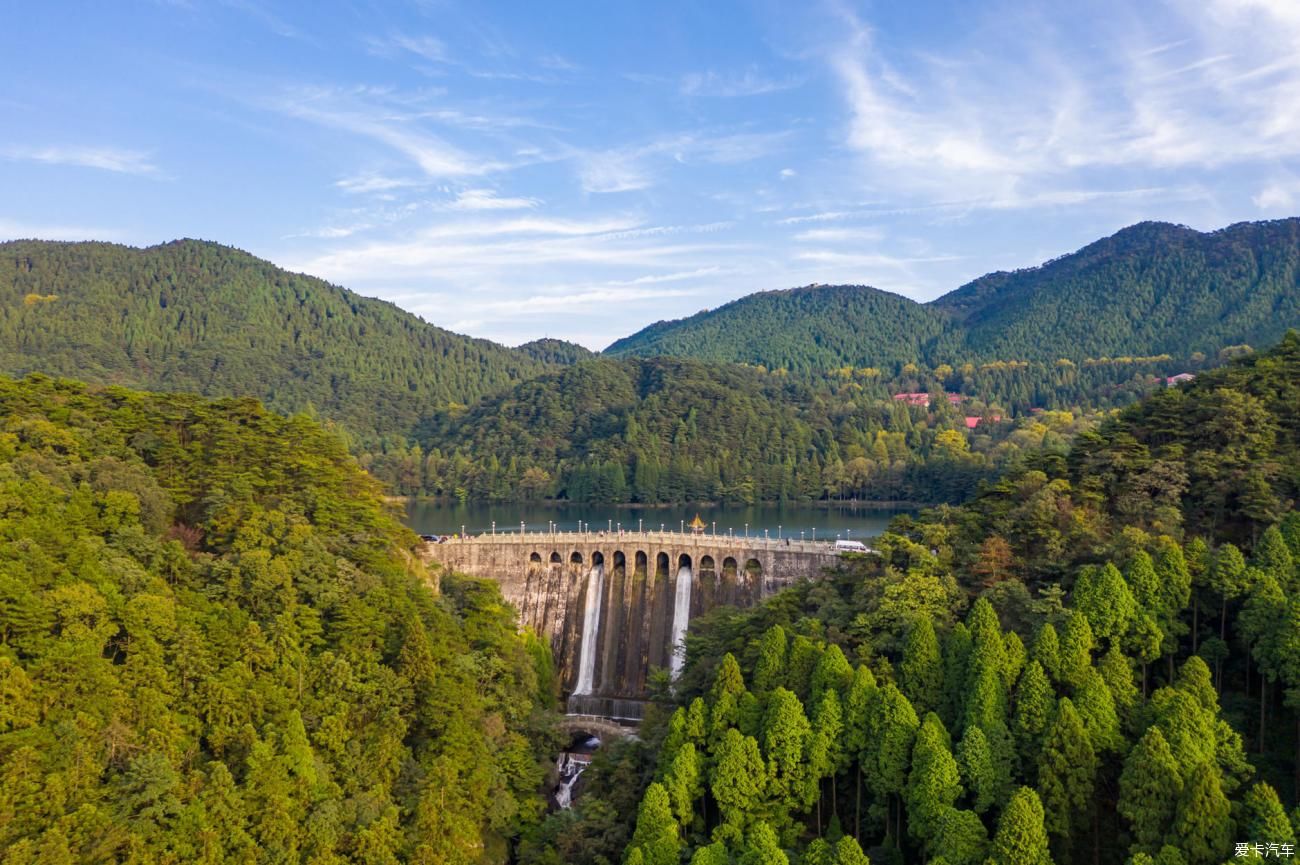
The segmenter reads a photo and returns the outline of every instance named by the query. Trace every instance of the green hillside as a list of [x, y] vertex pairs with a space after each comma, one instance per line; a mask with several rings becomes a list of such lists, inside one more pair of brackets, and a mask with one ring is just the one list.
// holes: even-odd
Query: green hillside
[[[622, 854], [624, 862], [946, 863], [956, 865], [1100, 863], [1210, 865], [1259, 859], [1235, 855], [1242, 844], [1293, 851], [1300, 822], [1300, 522], [1300, 335], [1291, 333], [1275, 348], [1144, 401], [1080, 440], [1067, 457], [1052, 455], [1012, 469], [971, 504], [897, 519], [868, 555], [848, 556], [819, 580], [802, 582], [747, 610], [718, 609], [690, 622], [685, 670], [673, 687], [674, 711], [654, 715], [640, 730], [648, 749], [625, 748], [590, 770], [589, 791], [572, 814], [547, 819], [538, 832], [574, 865], [596, 865]], [[524, 865], [555, 861], [526, 855]]]
[[865, 286], [813, 286], [757, 293], [682, 320], [656, 323], [609, 346], [604, 353], [615, 356], [681, 356], [705, 360], [756, 364], [798, 371], [817, 371], [845, 365], [896, 365], [929, 357], [930, 347], [952, 328], [946, 317], [906, 298]]
[[1167, 353], [1185, 357], [1194, 351], [1214, 356], [1222, 347], [1244, 343], [1262, 347], [1276, 343], [1289, 327], [1300, 325], [1300, 218], [1269, 222], [1242, 223], [1208, 234], [1164, 223], [1141, 223], [1037, 268], [985, 276], [933, 302], [930, 306], [954, 315], [963, 323], [964, 342], [943, 349], [969, 356], [1031, 359], [1074, 358]]
[[142, 249], [102, 243], [11, 242], [0, 244], [0, 373], [19, 375], [37, 371], [95, 382], [210, 395], [251, 395], [284, 413], [312, 408], [366, 439], [378, 433], [407, 433], [425, 416], [452, 403], [466, 404], [545, 368], [529, 355], [438, 329], [386, 302], [365, 298], [312, 277], [290, 273], [243, 252], [212, 243], [184, 240]]
[[543, 338], [528, 342], [516, 347], [516, 351], [543, 363], [562, 365], [568, 365], [593, 357], [595, 353], [580, 345], [562, 340], [550, 338]]
[[1075, 359], [1168, 353], [1184, 359], [1197, 352], [1213, 356], [1224, 347], [1241, 344], [1270, 345], [1300, 320], [1300, 218], [1243, 224], [1208, 233], [1162, 223], [1142, 223], [1040, 266], [1010, 273], [992, 273], [925, 305], [864, 286], [820, 286], [755, 294], [682, 320], [658, 323], [611, 345], [605, 352], [618, 356], [678, 356], [758, 364], [798, 371], [829, 369], [845, 365], [891, 367], [910, 361], [933, 364], [968, 361]]
[[399, 491], [500, 501], [552, 497], [598, 502], [760, 501], [830, 499], [960, 501], [1001, 466], [1027, 451], [1062, 450], [1082, 421], [1068, 412], [1052, 412], [1004, 423], [989, 423], [968, 434], [963, 413], [984, 411], [975, 400], [957, 408], [944, 399], [930, 408], [905, 406], [890, 398], [883, 383], [865, 384], [855, 381], [809, 382], [777, 372], [685, 359], [597, 359], [536, 378], [486, 400], [462, 415], [443, 416], [421, 452], [372, 458], [368, 468], [380, 476], [395, 478]]
[[446, 576], [440, 594], [410, 550], [415, 538], [383, 507], [377, 483], [360, 471], [334, 435], [307, 418], [274, 415], [249, 398], [211, 401], [188, 395], [149, 394], [35, 377], [0, 382], [0, 625], [0, 861], [7, 863], [505, 863], [510, 839], [540, 815], [545, 704], [552, 701], [547, 648], [516, 632], [514, 618], [491, 583]]

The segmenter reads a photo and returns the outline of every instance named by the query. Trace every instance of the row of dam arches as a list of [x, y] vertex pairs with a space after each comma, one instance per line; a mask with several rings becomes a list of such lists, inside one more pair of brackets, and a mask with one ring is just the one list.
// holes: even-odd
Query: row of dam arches
[[525, 625], [548, 637], [566, 695], [577, 691], [583, 666], [589, 667], [581, 693], [610, 698], [638, 698], [644, 695], [647, 675], [651, 668], [672, 668], [674, 620], [687, 608], [691, 619], [720, 605], [750, 606], [762, 598], [764, 570], [758, 559], [694, 552], [630, 550], [592, 551], [534, 549], [529, 555], [520, 613]]
[[[724, 556], [722, 563], [722, 577], [735, 581], [738, 575], [738, 563], [736, 557]], [[744, 569], [747, 579], [755, 581], [762, 579], [762, 565], [756, 558], [748, 558], [745, 563]], [[716, 575], [716, 565], [714, 556], [706, 554], [699, 557], [699, 574], [712, 573]], [[656, 572], [667, 573], [671, 564], [669, 553], [659, 552], [656, 557]], [[635, 569], [644, 572], [648, 563], [648, 557], [645, 551], [635, 551]], [[685, 553], [677, 555], [676, 568], [694, 568], [691, 556]], [[614, 551], [612, 568], [626, 568], [626, 557], [623, 551]], [[584, 565], [583, 553], [575, 550], [569, 556], [569, 565], [580, 567]], [[541, 552], [534, 551], [530, 555], [530, 567], [540, 568], [544, 561]], [[560, 552], [552, 551], [546, 561], [552, 566], [561, 565], [564, 560]], [[606, 560], [602, 552], [598, 551], [591, 554], [591, 566], [604, 565]]]

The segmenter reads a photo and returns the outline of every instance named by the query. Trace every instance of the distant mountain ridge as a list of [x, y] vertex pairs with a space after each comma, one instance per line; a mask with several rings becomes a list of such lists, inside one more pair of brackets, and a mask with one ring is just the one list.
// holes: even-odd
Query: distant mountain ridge
[[1300, 322], [1300, 218], [1240, 224], [1207, 233], [1166, 223], [1138, 223], [1072, 253], [1022, 271], [989, 273], [925, 305], [866, 286], [819, 286], [754, 294], [684, 319], [657, 323], [610, 345], [604, 353], [616, 356], [679, 356], [807, 370], [896, 364], [908, 361], [934, 363], [1003, 359], [1039, 360], [1129, 355], [1212, 353], [1234, 344], [1270, 345]]
[[237, 249], [203, 241], [181, 240], [143, 249], [96, 242], [13, 241], [0, 244], [0, 373], [19, 376], [35, 371], [97, 383], [211, 395], [250, 395], [285, 413], [312, 408], [362, 437], [409, 433], [420, 421], [453, 404], [468, 404], [550, 368], [530, 354], [443, 330], [385, 301], [367, 298], [314, 277], [291, 273]]

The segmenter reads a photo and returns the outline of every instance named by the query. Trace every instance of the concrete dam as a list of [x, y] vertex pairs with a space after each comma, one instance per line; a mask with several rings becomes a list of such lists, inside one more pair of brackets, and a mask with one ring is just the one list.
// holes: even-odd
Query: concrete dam
[[521, 622], [549, 641], [571, 712], [608, 717], [639, 718], [639, 699], [645, 695], [646, 676], [652, 667], [668, 668], [675, 678], [682, 666], [682, 641], [690, 620], [720, 605], [749, 606], [797, 580], [816, 577], [837, 559], [835, 543], [666, 532], [588, 532], [497, 533], [426, 544], [423, 555], [455, 571], [497, 581], [506, 600], [518, 610]]

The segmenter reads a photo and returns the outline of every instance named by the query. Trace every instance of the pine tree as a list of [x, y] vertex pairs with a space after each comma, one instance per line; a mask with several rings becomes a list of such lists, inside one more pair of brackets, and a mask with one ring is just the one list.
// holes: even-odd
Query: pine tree
[[980, 726], [969, 726], [957, 747], [957, 759], [961, 777], [970, 796], [973, 809], [976, 813], [983, 814], [1000, 798], [1002, 785], [989, 742]]
[[1242, 836], [1258, 843], [1296, 844], [1296, 834], [1275, 789], [1266, 783], [1260, 782], [1250, 788], [1244, 798], [1244, 830]]
[[767, 788], [769, 795], [787, 810], [801, 810], [812, 802], [808, 798], [809, 781], [810, 769], [807, 760], [807, 752], [812, 733], [810, 724], [796, 695], [783, 687], [778, 687], [770, 694], [763, 724], [763, 750], [767, 765]]
[[901, 689], [919, 713], [937, 710], [941, 702], [943, 685], [943, 662], [938, 639], [930, 620], [922, 618], [913, 623], [903, 650], [903, 657], [899, 668]]
[[1294, 558], [1279, 527], [1271, 526], [1262, 533], [1253, 550], [1252, 563], [1261, 570], [1272, 575], [1280, 584], [1294, 589], [1296, 575]]
[[[941, 815], [932, 848], [941, 852], [942, 859], [952, 865], [983, 865], [989, 846], [988, 832], [979, 816], [973, 811], [949, 808]], [[930, 858], [931, 865], [940, 859]]]
[[992, 842], [987, 865], [1052, 865], [1047, 834], [1044, 824], [1044, 811], [1038, 796], [1031, 788], [1021, 787], [1013, 794], [1000, 818], [997, 832]]
[[928, 713], [917, 734], [913, 750], [907, 790], [907, 811], [909, 819], [909, 833], [933, 852], [933, 848], [928, 843], [933, 837], [944, 809], [951, 807], [962, 794], [961, 779], [956, 761], [951, 754], [948, 734], [937, 715]]
[[818, 705], [827, 689], [835, 689], [842, 702], [853, 682], [854, 670], [838, 645], [832, 643], [822, 653], [813, 674], [812, 685], [810, 696], [810, 705]]
[[1116, 711], [1120, 719], [1122, 727], [1127, 728], [1139, 703], [1140, 694], [1134, 682], [1133, 666], [1129, 658], [1116, 648], [1112, 646], [1097, 664], [1097, 669], [1111, 694]]
[[731, 728], [724, 734], [715, 752], [710, 780], [710, 790], [719, 807], [723, 821], [732, 826], [743, 829], [760, 806], [766, 794], [767, 769], [760, 753], [757, 741], [741, 734], [739, 730]]
[[697, 848], [690, 861], [690, 865], [731, 865], [731, 860], [725, 844], [721, 842], [715, 842], [706, 846]]
[[844, 752], [856, 765], [854, 792], [854, 836], [861, 836], [861, 798], [863, 782], [863, 756], [867, 749], [869, 734], [869, 723], [875, 716], [873, 705], [879, 693], [873, 674], [864, 664], [855, 669], [854, 676], [845, 700], [844, 710]]
[[1178, 846], [1187, 854], [1189, 865], [1216, 865], [1231, 853], [1231, 840], [1233, 825], [1230, 815], [1230, 803], [1222, 791], [1219, 769], [1210, 762], [1202, 762], [1191, 771], [1178, 804], [1174, 825], [1174, 831]]
[[1061, 661], [1061, 649], [1058, 634], [1055, 627], [1048, 621], [1041, 626], [1035, 637], [1031, 654], [1031, 658], [1039, 663], [1043, 671], [1052, 682], [1058, 681], [1060, 677]]
[[651, 783], [647, 789], [638, 811], [636, 826], [631, 843], [631, 849], [639, 851], [643, 865], [678, 865], [680, 846], [678, 822], [673, 815], [668, 793], [660, 783]]
[[824, 691], [812, 722], [812, 736], [808, 750], [809, 782], [814, 789], [809, 793], [818, 799], [818, 826], [821, 826], [821, 792], [820, 787], [822, 779], [829, 777], [832, 783], [831, 803], [834, 810], [837, 806], [834, 778], [846, 768], [848, 756], [844, 746], [844, 725], [838, 692], [831, 687]]
[[1055, 694], [1040, 662], [1036, 659], [1029, 662], [1017, 685], [1013, 718], [1014, 732], [1022, 759], [1031, 765], [1036, 764], [1038, 746], [1042, 735], [1055, 711]]
[[1239, 596], [1246, 588], [1243, 582], [1246, 565], [1244, 558], [1236, 546], [1229, 543], [1222, 546], [1215, 552], [1209, 578], [1210, 587], [1219, 595], [1221, 602], [1220, 631], [1219, 638], [1226, 641], [1227, 610], [1229, 602]]
[[780, 625], [774, 625], [761, 636], [758, 648], [758, 657], [754, 670], [754, 691], [761, 696], [782, 685], [786, 678], [787, 637]]
[[1087, 616], [1073, 611], [1066, 622], [1061, 643], [1059, 681], [1072, 687], [1078, 688], [1082, 685], [1092, 667], [1092, 653], [1094, 646], [1093, 632]]
[[1097, 757], [1081, 719], [1068, 698], [1064, 697], [1058, 702], [1057, 713], [1045, 736], [1038, 764], [1038, 785], [1045, 813], [1045, 828], [1057, 839], [1058, 850], [1067, 851], [1072, 840], [1087, 822], [1098, 766]]
[[788, 857], [780, 847], [776, 832], [765, 822], [757, 822], [745, 837], [744, 849], [739, 858], [739, 865], [789, 865]]
[[1096, 669], [1090, 668], [1085, 676], [1083, 684], [1076, 691], [1074, 706], [1081, 718], [1096, 751], [1121, 753], [1124, 743], [1118, 716], [1110, 690]]
[[1161, 609], [1159, 581], [1152, 556], [1144, 550], [1139, 549], [1131, 557], [1123, 575], [1134, 600], [1139, 608], [1154, 613]]
[[1127, 633], [1137, 608], [1133, 595], [1119, 570], [1112, 564], [1108, 563], [1104, 566], [1086, 566], [1079, 572], [1074, 589], [1074, 610], [1086, 616], [1096, 640], [1110, 642], [1119, 640]]
[[679, 748], [663, 779], [663, 785], [668, 795], [677, 820], [684, 830], [689, 827], [694, 817], [694, 803], [701, 793], [702, 766], [693, 743], [687, 742]]
[[844, 836], [835, 844], [835, 865], [871, 865], [867, 857], [856, 840], [849, 836]]
[[948, 633], [943, 643], [944, 673], [943, 677], [944, 697], [943, 709], [939, 713], [947, 726], [957, 729], [964, 715], [967, 692], [967, 681], [972, 645], [970, 632], [964, 623], [958, 623]]
[[[914, 709], [904, 695], [891, 683], [887, 683], [880, 690], [878, 698], [872, 704], [873, 713], [868, 721], [869, 737], [860, 759], [863, 763], [866, 782], [881, 800], [897, 796], [905, 789], [912, 748], [919, 725]], [[892, 838], [894, 829], [901, 824], [901, 812], [896, 825], [892, 826], [887, 821], [887, 832]]]

